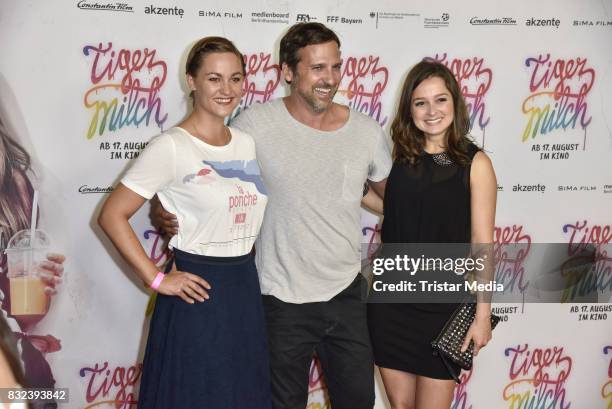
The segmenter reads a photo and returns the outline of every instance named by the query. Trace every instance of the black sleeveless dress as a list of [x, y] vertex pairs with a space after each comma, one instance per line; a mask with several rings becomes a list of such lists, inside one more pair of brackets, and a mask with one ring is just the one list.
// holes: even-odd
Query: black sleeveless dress
[[[453, 163], [446, 153], [432, 154], [424, 153], [420, 161], [413, 165], [395, 161], [387, 181], [384, 203], [384, 217], [381, 233], [382, 243], [471, 243], [470, 165], [462, 166]], [[373, 304], [368, 304], [368, 322], [376, 365], [380, 367], [400, 370], [414, 374], [439, 379], [452, 379], [440, 357], [432, 353], [431, 342], [440, 331], [457, 305], [453, 304]], [[470, 143], [467, 153], [471, 161], [479, 149]]]

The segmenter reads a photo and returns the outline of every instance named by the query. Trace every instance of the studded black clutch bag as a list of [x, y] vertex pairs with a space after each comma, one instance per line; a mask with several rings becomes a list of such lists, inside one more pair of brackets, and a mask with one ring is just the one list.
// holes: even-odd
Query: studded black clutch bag
[[[431, 343], [435, 354], [438, 354], [457, 383], [460, 383], [459, 377], [459, 373], [449, 364], [449, 360], [463, 369], [468, 370], [472, 368], [473, 352], [473, 342], [471, 342], [466, 351], [460, 352], [469, 328], [475, 318], [476, 310], [476, 303], [472, 302], [466, 302], [461, 304], [453, 313], [439, 334]], [[501, 318], [495, 315], [491, 315], [491, 329], [495, 328]]]

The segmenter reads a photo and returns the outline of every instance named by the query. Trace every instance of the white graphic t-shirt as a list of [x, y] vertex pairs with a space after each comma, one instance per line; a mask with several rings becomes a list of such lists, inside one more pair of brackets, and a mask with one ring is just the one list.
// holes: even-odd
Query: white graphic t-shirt
[[267, 194], [263, 185], [255, 155], [255, 148], [252, 136], [230, 127], [232, 138], [226, 146], [210, 145], [193, 136], [182, 128], [174, 127], [152, 140], [131, 166], [122, 180], [122, 184], [144, 198], [149, 199], [156, 194], [166, 210], [176, 215], [179, 226], [178, 234], [171, 238], [170, 246], [194, 254], [225, 257], [245, 255], [250, 252], [261, 225], [267, 200]]

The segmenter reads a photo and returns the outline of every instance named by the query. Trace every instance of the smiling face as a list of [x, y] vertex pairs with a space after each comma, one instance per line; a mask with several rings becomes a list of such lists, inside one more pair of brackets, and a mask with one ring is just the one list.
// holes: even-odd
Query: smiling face
[[229, 52], [213, 52], [204, 56], [200, 66], [195, 77], [187, 73], [187, 81], [190, 88], [194, 93], [194, 110], [198, 111], [202, 110], [213, 116], [220, 118], [224, 118], [231, 114], [239, 103], [242, 96], [242, 89], [244, 78], [242, 63], [238, 57], [233, 53]]
[[322, 113], [332, 106], [333, 99], [340, 83], [341, 75], [341, 59], [338, 45], [335, 41], [311, 45], [301, 48], [298, 52], [300, 58], [294, 71], [286, 65], [282, 66], [286, 81], [291, 83], [291, 92], [312, 111], [316, 113]]
[[417, 128], [422, 131], [428, 139], [435, 139], [444, 138], [454, 119], [454, 108], [453, 99], [451, 93], [447, 88], [443, 79], [439, 77], [429, 77], [421, 82], [414, 90], [412, 94], [410, 108], [412, 120]]

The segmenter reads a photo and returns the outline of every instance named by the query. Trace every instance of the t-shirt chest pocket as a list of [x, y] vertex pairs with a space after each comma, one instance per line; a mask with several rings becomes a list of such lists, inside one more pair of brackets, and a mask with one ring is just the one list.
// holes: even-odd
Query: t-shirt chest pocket
[[343, 199], [346, 200], [352, 201], [361, 199], [363, 194], [363, 184], [365, 180], [365, 175], [363, 170], [357, 167], [353, 166], [349, 164], [345, 164], [344, 167], [342, 194]]

